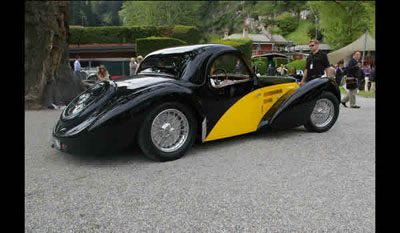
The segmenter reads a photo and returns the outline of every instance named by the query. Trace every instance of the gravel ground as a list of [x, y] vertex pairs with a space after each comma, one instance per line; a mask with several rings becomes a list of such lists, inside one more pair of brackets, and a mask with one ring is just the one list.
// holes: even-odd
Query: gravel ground
[[97, 156], [68, 154], [57, 151], [49, 146], [50, 132], [62, 111], [56, 110], [25, 112], [25, 232], [32, 232], [375, 232], [375, 99], [356, 97], [361, 109], [340, 108], [340, 115], [334, 127], [326, 133], [308, 133], [303, 127], [277, 132], [259, 132], [228, 139], [195, 145], [183, 158], [172, 162], [158, 163], [146, 159], [138, 149], [126, 152]]

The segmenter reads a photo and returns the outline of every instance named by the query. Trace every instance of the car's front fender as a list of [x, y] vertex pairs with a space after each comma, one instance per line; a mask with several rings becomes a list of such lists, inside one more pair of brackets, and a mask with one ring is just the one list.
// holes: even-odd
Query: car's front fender
[[97, 127], [109, 120], [116, 117], [123, 115], [123, 120], [133, 119], [140, 124], [140, 118], [155, 104], [160, 102], [164, 102], [169, 99], [178, 98], [182, 98], [190, 102], [196, 109], [196, 110], [201, 108], [198, 105], [197, 101], [193, 100], [193, 90], [187, 87], [182, 86], [172, 83], [162, 83], [141, 90], [128, 96], [115, 101], [115, 103], [108, 107], [103, 110], [96, 121], [88, 130], [92, 130]]

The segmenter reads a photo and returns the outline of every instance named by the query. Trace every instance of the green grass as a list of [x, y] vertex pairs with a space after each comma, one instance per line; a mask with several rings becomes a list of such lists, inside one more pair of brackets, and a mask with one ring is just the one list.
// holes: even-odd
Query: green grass
[[303, 21], [300, 21], [298, 26], [296, 30], [295, 31], [290, 33], [286, 36], [285, 37], [288, 41], [291, 40], [292, 40], [294, 44], [308, 44], [310, 39], [310, 38], [307, 34], [308, 27], [312, 25], [312, 23], [307, 20]]
[[[356, 94], [359, 96], [365, 97], [368, 98], [375, 98], [375, 92], [371, 91], [360, 91]], [[341, 92], [342, 95], [345, 94], [349, 93], [343, 88], [345, 87], [341, 86], [339, 87], [341, 88], [339, 88]]]

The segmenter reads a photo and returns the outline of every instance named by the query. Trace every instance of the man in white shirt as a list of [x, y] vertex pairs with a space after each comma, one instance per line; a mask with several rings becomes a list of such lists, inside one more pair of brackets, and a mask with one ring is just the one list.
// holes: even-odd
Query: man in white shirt
[[80, 61], [80, 57], [78, 56], [74, 63], [74, 74], [78, 77], [80, 78], [80, 75], [81, 65], [79, 61]]

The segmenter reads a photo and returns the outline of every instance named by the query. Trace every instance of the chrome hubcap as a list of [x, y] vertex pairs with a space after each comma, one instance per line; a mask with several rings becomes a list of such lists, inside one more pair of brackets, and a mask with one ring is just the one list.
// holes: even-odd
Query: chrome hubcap
[[154, 119], [152, 123], [151, 130], [151, 138], [154, 145], [160, 150], [164, 152], [172, 152], [178, 150], [186, 141], [188, 137], [189, 133], [189, 125], [188, 121], [186, 117], [183, 113], [176, 109], [167, 109], [158, 114]]
[[332, 120], [334, 116], [334, 111], [335, 111], [333, 103], [328, 99], [318, 99], [316, 103], [312, 113], [311, 116], [311, 122], [317, 127], [321, 128], [327, 126]]

